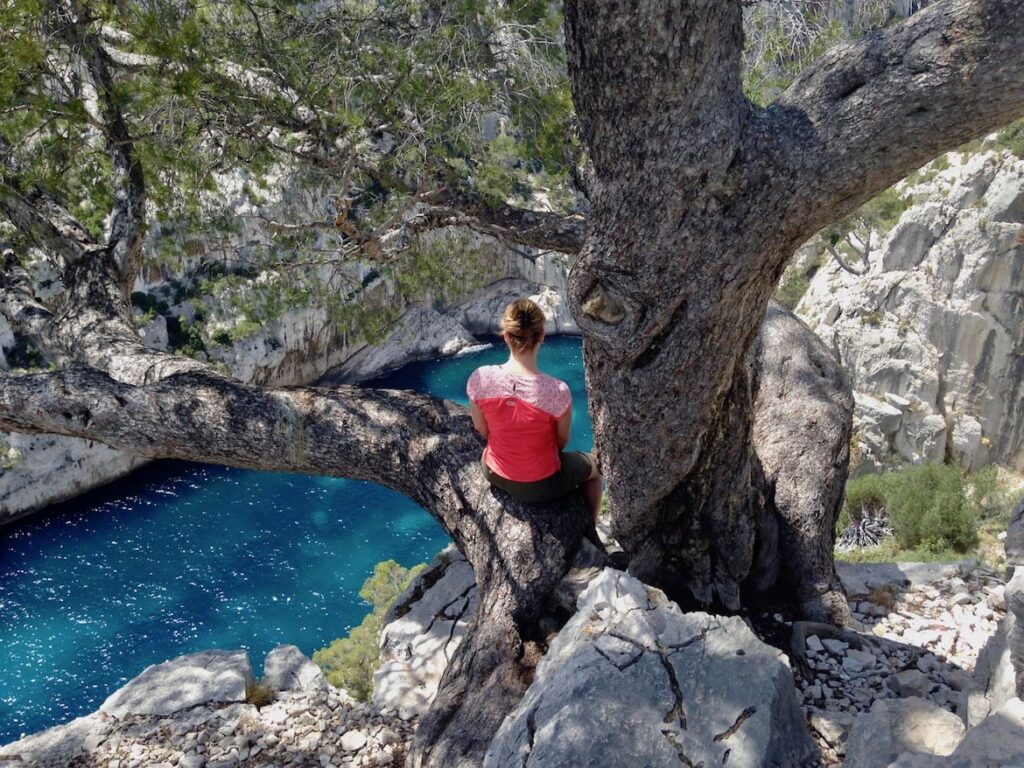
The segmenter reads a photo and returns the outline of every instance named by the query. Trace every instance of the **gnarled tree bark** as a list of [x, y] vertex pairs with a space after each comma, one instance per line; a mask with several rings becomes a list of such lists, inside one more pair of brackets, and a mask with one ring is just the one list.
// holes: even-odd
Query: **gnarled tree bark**
[[[582, 332], [595, 437], [608, 485], [613, 530], [630, 556], [630, 571], [684, 601], [738, 608], [740, 587], [763, 576], [752, 555], [770, 547], [771, 527], [759, 493], [765, 482], [756, 452], [774, 441], [750, 437], [754, 417], [748, 356], [785, 263], [800, 243], [936, 155], [1024, 114], [1024, 59], [1018, 52], [1024, 28], [1024, 5], [1014, 0], [945, 0], [893, 27], [828, 52], [773, 105], [759, 111], [740, 92], [741, 8], [740, 0], [641, 0], [597, 4], [568, 0], [565, 5], [570, 74], [583, 136], [594, 164], [588, 236], [570, 278], [570, 302]], [[834, 513], [831, 502], [808, 531], [782, 528], [788, 564], [809, 569], [791, 574], [805, 609], [819, 618], [846, 619], [843, 603], [832, 591], [831, 533], [822, 521]], [[845, 480], [845, 461], [838, 454], [828, 487]], [[782, 466], [775, 466], [766, 482], [788, 482]]]

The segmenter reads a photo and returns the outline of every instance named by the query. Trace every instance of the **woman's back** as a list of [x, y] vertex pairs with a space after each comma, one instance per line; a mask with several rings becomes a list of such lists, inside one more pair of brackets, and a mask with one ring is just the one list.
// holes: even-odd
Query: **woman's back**
[[518, 482], [531, 482], [548, 477], [559, 469], [560, 464], [557, 437], [557, 421], [572, 404], [571, 394], [566, 383], [549, 375], [514, 372], [501, 365], [482, 366], [472, 373], [467, 384], [467, 395], [483, 412], [488, 428], [488, 443], [483, 460], [499, 475]]

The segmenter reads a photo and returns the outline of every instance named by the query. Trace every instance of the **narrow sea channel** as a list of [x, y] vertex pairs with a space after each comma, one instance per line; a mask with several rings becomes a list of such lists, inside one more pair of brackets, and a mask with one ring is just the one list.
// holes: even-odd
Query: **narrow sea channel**
[[[110, 693], [151, 664], [207, 648], [247, 648], [258, 675], [264, 654], [280, 643], [294, 643], [309, 655], [358, 624], [368, 609], [356, 593], [377, 562], [391, 558], [406, 566], [430, 560], [448, 541], [445, 532], [427, 513], [400, 495], [374, 484], [293, 474], [259, 472], [171, 461], [152, 464], [131, 476], [0, 531], [0, 744], [94, 711]], [[504, 361], [507, 351], [496, 346], [464, 357], [411, 364], [366, 385], [413, 389], [465, 403], [465, 381], [476, 366]], [[541, 367], [570, 383], [574, 397], [574, 424], [570, 448], [590, 450], [592, 435], [586, 407], [580, 343], [575, 337], [554, 337], [541, 348]]]

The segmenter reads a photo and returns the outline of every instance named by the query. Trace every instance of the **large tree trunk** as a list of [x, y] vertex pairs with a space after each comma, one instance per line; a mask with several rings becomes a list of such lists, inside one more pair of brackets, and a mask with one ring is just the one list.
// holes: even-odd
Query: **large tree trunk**
[[[623, 4], [566, 1], [567, 48], [575, 103], [594, 167], [588, 237], [570, 277], [570, 302], [585, 339], [586, 371], [596, 442], [608, 486], [613, 530], [630, 557], [630, 571], [686, 602], [737, 609], [742, 584], [763, 586], [768, 577], [754, 553], [770, 551], [777, 527], [787, 562], [810, 570], [794, 577], [802, 607], [816, 617], [844, 621], [847, 612], [833, 591], [832, 526], [846, 473], [841, 379], [828, 369], [819, 378], [834, 385], [825, 440], [835, 454], [812, 463], [831, 466], [814, 498], [820, 503], [799, 513], [785, 501], [798, 479], [785, 466], [786, 449], [798, 456], [801, 445], [758, 438], [767, 455], [758, 458], [751, 436], [754, 411], [748, 357], [785, 262], [802, 241], [970, 133], [998, 126], [1024, 112], [1024, 81], [1018, 38], [1024, 30], [1024, 4], [1008, 0], [947, 0], [886, 31], [827, 53], [768, 110], [753, 109], [740, 91], [741, 7], [739, 0], [632, 0]], [[954, 103], [970, 105], [972, 120], [965, 121]], [[763, 419], [794, 415], [764, 408]], [[816, 352], [805, 357], [806, 364], [823, 362]]]

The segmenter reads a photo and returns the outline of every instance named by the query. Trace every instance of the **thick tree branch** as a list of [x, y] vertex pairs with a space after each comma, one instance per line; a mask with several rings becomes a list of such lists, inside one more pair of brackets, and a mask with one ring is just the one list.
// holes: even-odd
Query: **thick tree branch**
[[0, 170], [0, 214], [16, 227], [21, 234], [27, 236], [43, 251], [57, 258], [58, 266], [62, 267], [82, 259], [90, 244], [88, 235], [76, 220], [46, 194], [37, 189], [26, 195], [4, 179], [4, 174]]
[[864, 243], [860, 246], [853, 242], [851, 236], [847, 236], [846, 241], [851, 248], [857, 253], [860, 258], [860, 264], [856, 265], [849, 263], [836, 246], [831, 243], [826, 243], [826, 248], [841, 268], [850, 273], [859, 276], [866, 274], [870, 269], [871, 239], [870, 231]]
[[472, 191], [455, 191], [444, 188], [425, 196], [426, 207], [417, 213], [412, 222], [417, 231], [459, 224], [481, 233], [524, 246], [570, 254], [578, 253], [583, 243], [586, 221], [582, 215], [566, 215], [554, 212], [537, 211], [506, 204], [497, 204]]
[[0, 256], [0, 314], [6, 318], [14, 330], [32, 340], [36, 348], [44, 352], [51, 360], [60, 361], [61, 355], [52, 345], [52, 333], [53, 317], [51, 311], [39, 301], [35, 293], [30, 275], [22, 266], [13, 250], [5, 249]]
[[796, 242], [852, 210], [937, 155], [1006, 124], [1024, 114], [1024, 4], [1017, 0], [944, 0], [890, 28], [830, 50], [806, 70], [766, 113], [775, 150], [777, 193], [787, 200], [782, 218], [793, 222], [790, 231]]
[[272, 471], [304, 472], [374, 481], [398, 490], [422, 504], [436, 508], [438, 494], [432, 487], [430, 465], [447, 443], [480, 450], [464, 409], [450, 403], [408, 392], [360, 389], [356, 387], [264, 389], [246, 385], [208, 370], [177, 372], [150, 384], [127, 384], [89, 366], [73, 365], [55, 372], [0, 377], [0, 430], [59, 434], [98, 441], [133, 454], [153, 458], [176, 458]]

